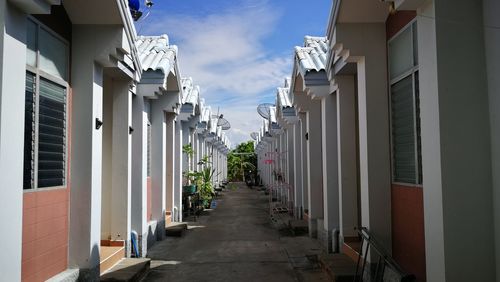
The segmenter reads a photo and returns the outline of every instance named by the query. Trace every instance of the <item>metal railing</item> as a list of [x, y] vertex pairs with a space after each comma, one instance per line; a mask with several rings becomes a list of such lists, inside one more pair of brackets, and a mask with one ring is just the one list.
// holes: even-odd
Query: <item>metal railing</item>
[[[414, 275], [406, 273], [399, 265], [384, 249], [376, 240], [366, 227], [360, 227], [358, 232], [362, 240], [361, 241], [360, 251], [357, 262], [354, 282], [361, 282], [365, 281], [365, 277], [367, 262], [370, 250], [378, 255], [378, 259], [376, 265], [372, 264], [368, 270], [368, 277], [367, 281], [384, 281], [388, 280], [406, 282], [412, 282], [417, 279]], [[385, 279], [386, 270], [389, 266], [395, 276], [393, 279]]]

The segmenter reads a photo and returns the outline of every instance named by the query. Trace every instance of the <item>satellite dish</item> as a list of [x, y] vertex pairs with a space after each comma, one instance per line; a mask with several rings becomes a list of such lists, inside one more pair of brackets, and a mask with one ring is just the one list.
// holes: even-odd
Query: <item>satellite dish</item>
[[260, 104], [257, 108], [257, 111], [263, 118], [268, 119], [270, 118], [270, 108], [275, 106], [274, 104], [268, 103], [262, 103], [264, 104]]
[[231, 126], [228, 120], [224, 118], [222, 114], [218, 115], [215, 114], [211, 117], [218, 120], [217, 122], [217, 126], [221, 126], [222, 128], [222, 130], [227, 130], [231, 128]]
[[231, 128], [231, 126], [229, 122], [229, 121], [224, 118], [219, 118], [218, 121], [217, 126], [221, 126], [222, 128], [222, 130], [227, 130]]
[[254, 132], [249, 135], [253, 138], [251, 139], [257, 140], [259, 135], [259, 133], [255, 132]]

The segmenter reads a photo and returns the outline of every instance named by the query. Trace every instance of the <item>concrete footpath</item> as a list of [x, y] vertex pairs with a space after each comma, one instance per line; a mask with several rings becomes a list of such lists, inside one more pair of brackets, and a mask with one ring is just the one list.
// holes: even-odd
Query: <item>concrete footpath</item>
[[321, 269], [315, 258], [321, 253], [321, 248], [316, 242], [307, 237], [292, 237], [286, 232], [278, 231], [270, 219], [269, 214], [268, 198], [261, 192], [247, 188], [244, 184], [239, 184], [236, 190], [224, 192], [222, 196], [218, 198], [216, 208], [197, 218], [197, 222], [190, 222], [187, 232], [180, 238], [170, 237], [163, 241], [159, 242], [149, 251], [148, 255], [152, 260], [149, 272], [143, 281], [258, 281], [328, 281], [328, 277]]

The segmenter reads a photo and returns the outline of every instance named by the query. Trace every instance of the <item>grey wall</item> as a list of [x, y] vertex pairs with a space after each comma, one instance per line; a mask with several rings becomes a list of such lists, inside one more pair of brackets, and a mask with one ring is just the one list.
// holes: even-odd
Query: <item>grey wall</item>
[[494, 211], [496, 258], [496, 269], [497, 281], [500, 281], [500, 172], [500, 136], [500, 69], [500, 29], [497, 27], [500, 27], [500, 1], [496, 0], [484, 0], [483, 4], [484, 24], [485, 48], [487, 71], [489, 102], [491, 137], [492, 150], [491, 154], [492, 158], [493, 184], [493, 201]]

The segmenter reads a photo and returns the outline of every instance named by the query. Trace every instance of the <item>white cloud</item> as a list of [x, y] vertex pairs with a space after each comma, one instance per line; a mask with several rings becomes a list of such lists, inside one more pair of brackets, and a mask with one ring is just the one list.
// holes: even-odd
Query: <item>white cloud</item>
[[292, 54], [273, 55], [264, 47], [266, 38], [275, 32], [274, 27], [280, 16], [276, 9], [269, 6], [266, 1], [251, 1], [243, 8], [236, 7], [203, 16], [181, 15], [167, 15], [155, 18], [153, 22], [146, 27], [144, 34], [155, 34], [168, 33], [171, 43], [179, 46], [179, 60], [181, 75], [193, 77], [195, 83], [200, 85], [202, 95], [213, 109], [221, 106], [221, 111], [232, 124], [232, 128], [228, 133], [231, 141], [234, 145], [250, 139], [249, 134], [254, 131], [258, 131], [262, 123], [262, 119], [256, 114], [256, 106], [265, 99], [269, 102], [273, 102], [276, 87], [282, 86], [284, 77], [289, 76], [291, 69]]

